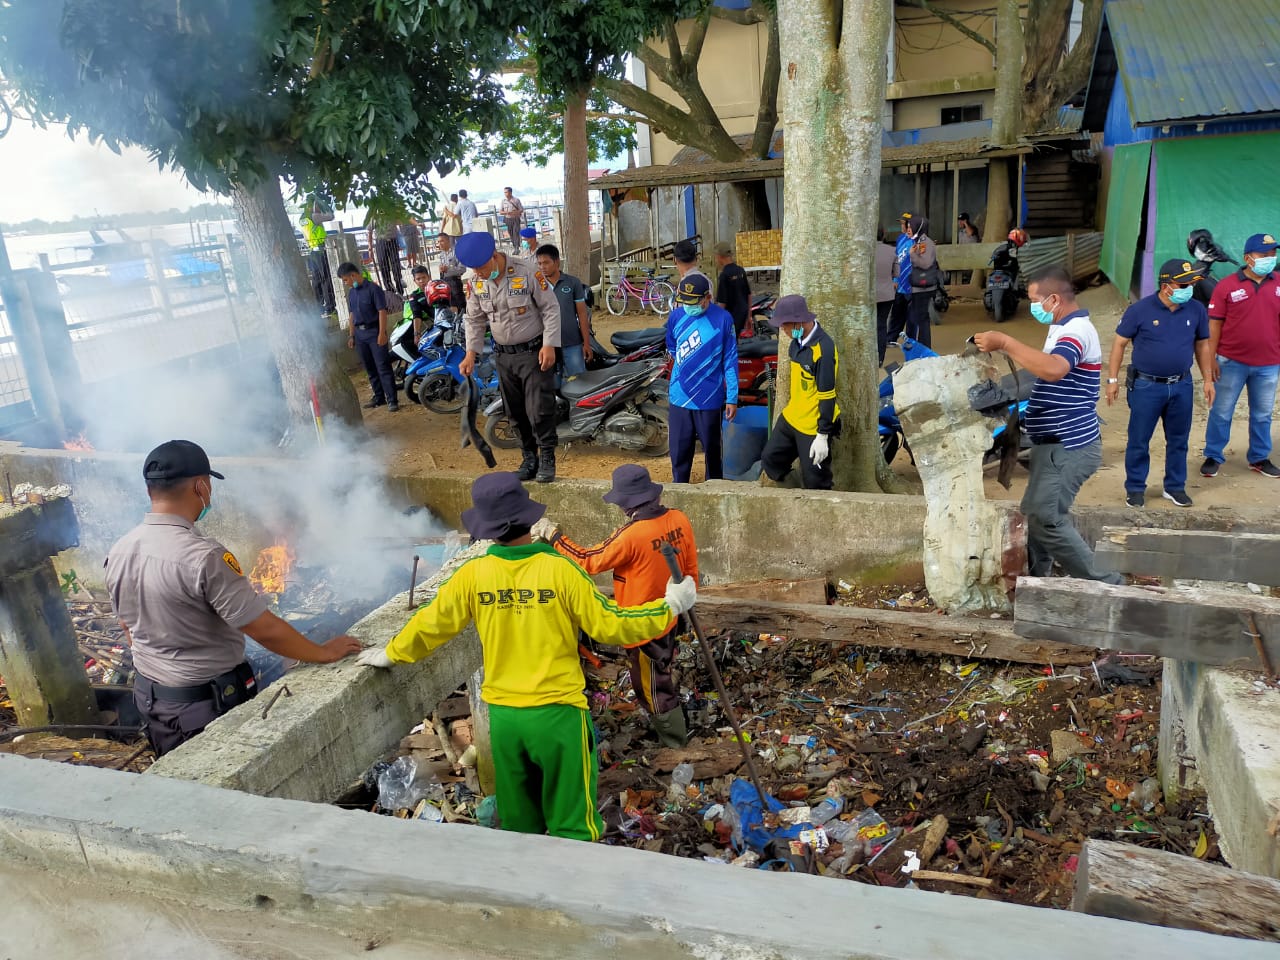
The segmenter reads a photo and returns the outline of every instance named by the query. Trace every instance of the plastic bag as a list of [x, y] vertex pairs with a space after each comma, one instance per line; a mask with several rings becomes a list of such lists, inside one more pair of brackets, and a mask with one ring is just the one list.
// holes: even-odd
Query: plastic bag
[[399, 757], [377, 775], [378, 806], [383, 809], [392, 811], [414, 807], [426, 792], [415, 784], [417, 769], [416, 761], [409, 757]]

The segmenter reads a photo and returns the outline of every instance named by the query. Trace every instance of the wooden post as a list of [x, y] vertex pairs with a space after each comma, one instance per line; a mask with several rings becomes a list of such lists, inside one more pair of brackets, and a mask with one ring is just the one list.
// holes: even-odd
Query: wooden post
[[1195, 930], [1224, 936], [1280, 942], [1280, 926], [1277, 911], [1280, 906], [1280, 881], [1167, 852], [1109, 841], [1089, 839], [1084, 843], [1079, 859], [1073, 905], [1076, 912], [1174, 928]]
[[1280, 535], [1185, 530], [1134, 529], [1122, 527], [1105, 527], [1094, 554], [1117, 572], [1181, 579], [1210, 579], [1223, 582], [1249, 582], [1270, 586], [1280, 586]]

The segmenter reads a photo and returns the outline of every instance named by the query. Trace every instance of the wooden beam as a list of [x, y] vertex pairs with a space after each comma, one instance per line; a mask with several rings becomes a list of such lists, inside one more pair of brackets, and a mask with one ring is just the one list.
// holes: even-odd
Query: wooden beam
[[989, 268], [991, 255], [998, 244], [979, 242], [964, 244], [937, 244], [936, 255], [938, 263], [943, 270], [977, 270]]
[[798, 581], [778, 580], [778, 579], [710, 585], [699, 587], [699, 598], [710, 597], [721, 597], [825, 605], [828, 598], [828, 585], [825, 578], [814, 578]]
[[1248, 615], [1252, 613], [1272, 662], [1280, 662], [1280, 600], [1210, 589], [1114, 586], [1084, 579], [1024, 577], [1017, 581], [1014, 610], [1014, 632], [1020, 637], [1045, 641], [1074, 642], [1104, 648], [1237, 668], [1257, 670], [1262, 668], [1253, 638], [1249, 634]]
[[1105, 527], [1095, 553], [1114, 570], [1125, 573], [1185, 579], [1206, 579], [1229, 582], [1250, 582], [1271, 586], [1280, 585], [1280, 535], [1185, 530], [1134, 529], [1122, 527]]
[[1277, 917], [1277, 906], [1280, 902], [1280, 881], [1235, 870], [1182, 855], [1115, 842], [1089, 839], [1084, 843], [1079, 859], [1073, 905], [1076, 912], [1168, 927], [1201, 931], [1225, 936], [1280, 942], [1280, 922]]
[[913, 651], [926, 654], [977, 658], [1059, 666], [1089, 664], [1098, 652], [1071, 642], [1028, 642], [1015, 636], [1008, 621], [882, 610], [861, 607], [815, 605], [699, 596], [697, 610], [701, 623], [709, 630], [779, 635], [799, 640], [820, 640]]

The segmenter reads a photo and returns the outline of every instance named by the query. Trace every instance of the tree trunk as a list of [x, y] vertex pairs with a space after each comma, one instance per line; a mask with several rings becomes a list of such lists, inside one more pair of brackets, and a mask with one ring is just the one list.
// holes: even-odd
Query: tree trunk
[[999, 0], [997, 8], [996, 36], [997, 44], [996, 67], [996, 87], [993, 112], [992, 143], [997, 146], [1010, 146], [1016, 143], [1021, 133], [1023, 39], [1018, 0]]
[[1011, 167], [1017, 158], [994, 157], [988, 161], [988, 182], [987, 205], [984, 223], [984, 241], [990, 243], [1003, 241], [1014, 224], [1011, 197]]
[[285, 400], [297, 436], [309, 436], [312, 420], [311, 389], [314, 382], [323, 418], [335, 417], [354, 426], [363, 420], [353, 383], [326, 344], [326, 338], [340, 335], [326, 330], [295, 241], [273, 165], [267, 164], [268, 174], [256, 184], [233, 184], [232, 197], [247, 252], [252, 279], [260, 300], [267, 339], [279, 371]]
[[564, 210], [562, 221], [564, 235], [559, 238], [562, 256], [569, 272], [590, 284], [590, 237], [588, 207], [588, 148], [586, 126], [586, 90], [576, 94], [568, 93], [566, 100], [566, 109], [563, 120], [564, 176]]
[[[872, 274], [879, 210], [881, 119], [886, 83], [885, 52], [892, 18], [891, 5], [869, 0], [780, 0], [778, 7], [782, 68], [783, 125], [786, 154], [782, 293], [801, 293], [838, 346], [840, 363], [837, 391], [843, 422], [843, 435], [832, 447], [836, 489], [880, 490], [877, 474], [883, 464], [877, 434], [878, 380], [876, 373], [875, 308]], [[779, 404], [784, 403], [789, 391], [789, 368], [781, 365]]]

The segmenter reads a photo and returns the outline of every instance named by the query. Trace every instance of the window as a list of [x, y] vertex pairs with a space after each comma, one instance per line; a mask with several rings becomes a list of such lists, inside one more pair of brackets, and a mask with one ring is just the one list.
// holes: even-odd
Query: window
[[961, 123], [982, 120], [982, 104], [977, 104], [945, 107], [940, 109], [940, 124], [944, 125]]

